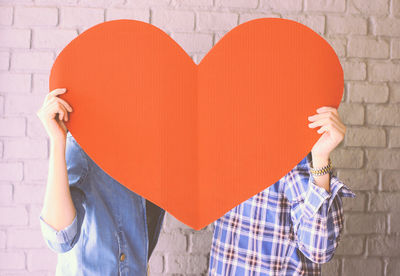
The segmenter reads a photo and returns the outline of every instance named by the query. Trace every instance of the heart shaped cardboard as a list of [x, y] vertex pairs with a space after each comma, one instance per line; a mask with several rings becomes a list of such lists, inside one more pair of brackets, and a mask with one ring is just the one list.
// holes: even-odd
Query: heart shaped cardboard
[[316, 113], [316, 109], [322, 106], [339, 107], [343, 91], [343, 71], [337, 56], [331, 46], [320, 36], [308, 27], [292, 20], [276, 18], [259, 18], [241, 24], [225, 34], [197, 65], [183, 49], [167, 34], [153, 25], [140, 21], [124, 19], [104, 22], [89, 28], [69, 43], [57, 57], [52, 67], [49, 82], [50, 91], [65, 86], [69, 91], [58, 96], [70, 103], [74, 110], [66, 126], [86, 153], [109, 175], [129, 189], [158, 205], [182, 222], [198, 231], [223, 215], [232, 208], [275, 183], [299, 163], [310, 151], [321, 135], [309, 127], [307, 117]]

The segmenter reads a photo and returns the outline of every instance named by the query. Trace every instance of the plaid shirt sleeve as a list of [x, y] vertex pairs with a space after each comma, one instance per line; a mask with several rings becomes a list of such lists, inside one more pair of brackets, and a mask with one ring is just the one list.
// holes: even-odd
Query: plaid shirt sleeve
[[330, 172], [330, 192], [326, 191], [323, 187], [316, 185], [315, 180], [309, 170], [309, 166], [298, 166], [290, 172], [287, 176], [285, 191], [291, 206], [291, 219], [295, 238], [298, 248], [307, 258], [316, 263], [326, 263], [332, 258], [337, 247], [343, 228], [343, 210], [341, 197], [354, 197], [356, 196], [347, 186]]

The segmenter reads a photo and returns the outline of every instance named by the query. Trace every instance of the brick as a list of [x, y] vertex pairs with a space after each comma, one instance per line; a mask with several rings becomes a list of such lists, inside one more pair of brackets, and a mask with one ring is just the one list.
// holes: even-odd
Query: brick
[[174, 232], [170, 233], [161, 233], [157, 245], [157, 250], [161, 251], [176, 252], [181, 252], [186, 251], [187, 244], [186, 237], [186, 236], [178, 232]]
[[365, 193], [357, 192], [356, 193], [356, 198], [358, 199], [354, 200], [353, 198], [343, 197], [342, 198], [344, 212], [360, 211], [365, 211], [366, 209], [366, 207], [367, 197]]
[[12, 140], [8, 140], [4, 141], [4, 158], [9, 159], [15, 159], [22, 158], [27, 159], [48, 158], [48, 151], [47, 140], [43, 139], [33, 138], [15, 138]]
[[396, 64], [384, 62], [370, 62], [368, 66], [369, 80], [372, 81], [398, 81], [400, 78], [400, 64]]
[[396, 15], [400, 15], [400, 0], [393, 0], [391, 1], [392, 5], [392, 14]]
[[367, 105], [367, 111], [366, 109], [367, 117], [367, 123], [373, 125], [385, 126], [383, 125], [391, 126], [396, 126], [400, 125], [400, 106], [395, 104], [380, 105], [378, 104], [369, 104], [371, 105]]
[[195, 16], [194, 12], [190, 11], [185, 11], [163, 10], [159, 10], [153, 10], [152, 13], [152, 19], [151, 17], [152, 24], [164, 30], [183, 31], [194, 31]]
[[[7, 204], [12, 202], [13, 192], [13, 186], [12, 184], [8, 184], [4, 183], [6, 184], [0, 184], [0, 202], [3, 204]], [[1, 235], [1, 231], [0, 233]], [[1, 236], [0, 239], [1, 240]], [[1, 242], [0, 243], [1, 245]], [[1, 249], [1, 246], [0, 247]]]
[[400, 59], [400, 39], [392, 39], [391, 42], [391, 59]]
[[382, 182], [382, 190], [385, 191], [400, 191], [400, 171], [390, 170], [385, 170], [383, 171]]
[[237, 24], [238, 20], [238, 16], [237, 14], [218, 12], [199, 12], [198, 15], [198, 20], [197, 29], [200, 31], [229, 31], [234, 28]]
[[400, 213], [398, 212], [393, 212], [388, 215], [389, 221], [389, 225], [390, 233], [400, 233]]
[[24, 160], [24, 180], [28, 180], [29, 181], [31, 180], [40, 181], [46, 185], [47, 181], [49, 162], [46, 158], [45, 160]]
[[371, 147], [386, 147], [386, 135], [384, 129], [377, 127], [348, 127], [346, 131], [345, 140], [345, 146], [354, 146], [358, 147], [362, 146]]
[[312, 0], [305, 0], [304, 7], [305, 5], [305, 11], [314, 11], [335, 12], [344, 12], [346, 7], [346, 1], [344, 0], [322, 0], [318, 1]]
[[57, 263], [57, 254], [54, 253], [51, 249], [47, 248], [43, 249], [31, 249], [27, 251], [27, 267], [28, 271], [50, 270], [52, 270], [56, 267]]
[[350, 102], [354, 102], [377, 103], [384, 103], [388, 101], [389, 97], [389, 89], [387, 85], [379, 83], [368, 83], [364, 82], [360, 83], [356, 82], [349, 83], [349, 98]]
[[[3, 207], [4, 206], [0, 207], [0, 217], [2, 218], [0, 221], [0, 225], [3, 226], [16, 226], [27, 225], [28, 221], [28, 215], [27, 211], [24, 206], [19, 206]], [[0, 267], [1, 269], [1, 264]]]
[[349, 38], [347, 55], [350, 57], [358, 57], [379, 58], [383, 59], [389, 57], [389, 44], [385, 40], [372, 38], [362, 37], [353, 37]]
[[8, 231], [8, 233], [7, 248], [38, 248], [42, 247], [44, 242], [42, 236], [41, 230], [39, 229], [15, 229]]
[[79, 0], [79, 4], [80, 6], [89, 7], [105, 7], [111, 4], [111, 5], [116, 6], [121, 6], [123, 5], [125, 1], [123, 0], [84, 0]]
[[381, 212], [398, 212], [400, 209], [400, 193], [392, 192], [381, 192], [379, 193], [372, 193], [370, 199], [370, 210], [376, 212], [374, 211]]
[[343, 103], [339, 105], [338, 112], [342, 121], [345, 125], [363, 125], [364, 123], [364, 116], [365, 118], [364, 112], [365, 114], [363, 105], [359, 104], [353, 104]]
[[57, 8], [39, 7], [15, 6], [15, 15], [14, 22], [16, 26], [56, 26], [58, 22], [58, 12]]
[[339, 276], [340, 266], [340, 260], [336, 259], [337, 258], [335, 254], [332, 259], [328, 262], [323, 264], [321, 268], [321, 273], [322, 275]]
[[365, 238], [363, 237], [357, 236], [343, 235], [340, 240], [337, 248], [335, 252], [335, 254], [342, 256], [348, 256], [361, 255], [364, 251], [364, 242]]
[[349, 1], [349, 13], [356, 14], [377, 15], [387, 15], [389, 12], [389, 8], [388, 1], [366, 0], [353, 0]]
[[346, 55], [346, 46], [347, 42], [346, 38], [334, 37], [333, 37], [326, 38], [327, 41], [334, 50], [337, 56], [340, 57], [345, 57]]
[[369, 169], [396, 169], [400, 169], [400, 150], [394, 149], [379, 149], [369, 148], [371, 149], [366, 149], [366, 159], [367, 157], [366, 168]]
[[76, 30], [56, 29], [34, 29], [32, 36], [32, 42], [33, 48], [46, 49], [63, 48], [67, 46], [78, 34]]
[[4, 162], [0, 162], [0, 174], [3, 182], [4, 181], [19, 181], [23, 179], [23, 166], [22, 162], [12, 162], [8, 163]]
[[206, 272], [207, 260], [206, 256], [202, 255], [195, 255], [175, 254], [171, 253], [166, 256], [166, 273], [180, 273], [184, 275], [192, 274], [199, 275]]
[[6, 238], [7, 240], [6, 232], [4, 231], [0, 231], [0, 248], [3, 249], [6, 247]]
[[358, 149], [348, 149], [336, 148], [331, 154], [332, 163], [333, 163], [335, 168], [361, 168], [363, 163], [363, 154], [362, 150]]
[[40, 95], [36, 96], [26, 95], [27, 96], [17, 95], [8, 95], [5, 102], [5, 110], [6, 114], [15, 115], [31, 115], [35, 114], [36, 117], [36, 113], [40, 108], [43, 103], [44, 99], [44, 97]]
[[344, 169], [339, 171], [337, 175], [341, 181], [348, 185], [352, 190], [361, 191], [372, 191], [378, 189], [378, 174], [373, 170], [364, 170]]
[[25, 269], [25, 255], [23, 251], [0, 251], [0, 269], [3, 270], [8, 270], [6, 269], [14, 270], [18, 270]]
[[68, 7], [60, 7], [60, 24], [62, 27], [77, 28], [77, 27], [84, 28], [88, 28], [98, 24], [104, 22], [104, 10], [100, 8]]
[[290, 15], [286, 17], [286, 18], [300, 23], [310, 28], [317, 33], [321, 35], [325, 34], [325, 16], [321, 15]]
[[302, 10], [302, 1], [300, 0], [289, 0], [285, 1], [273, 0], [261, 0], [260, 2], [260, 6], [257, 10], [263, 10], [280, 12], [285, 11], [298, 12]]
[[31, 35], [31, 31], [27, 29], [15, 29], [17, 28], [12, 29], [0, 28], [0, 47], [7, 48], [29, 48], [30, 46]]
[[108, 8], [110, 9], [106, 9], [106, 21], [114, 20], [119, 19], [132, 19], [149, 23], [150, 21], [150, 13], [149, 9], [133, 9], [113, 8]]
[[205, 254], [209, 253], [211, 246], [213, 233], [212, 232], [202, 231], [198, 231], [191, 233], [189, 237], [189, 252], [199, 253], [203, 253]]
[[392, 257], [393, 256], [400, 257], [400, 251], [398, 245], [399, 247], [400, 241], [400, 236], [398, 235], [389, 235], [385, 236], [379, 235], [375, 235], [367, 238], [368, 256], [388, 256]]
[[382, 260], [381, 260], [377, 258], [364, 258], [360, 259], [352, 258], [347, 258], [343, 259], [343, 268], [344, 274], [342, 275], [384, 275], [383, 272], [383, 267]]
[[32, 228], [40, 228], [40, 223], [39, 216], [41, 213], [43, 207], [43, 203], [39, 204], [30, 204], [29, 207], [29, 226]]
[[181, 7], [194, 6], [198, 7], [201, 6], [205, 7], [209, 7], [213, 6], [213, 0], [174, 0], [173, 2], [173, 6], [176, 7]]
[[366, 78], [366, 74], [367, 70], [366, 65], [364, 62], [360, 61], [345, 61], [341, 62], [344, 73], [344, 79], [345, 81], [350, 80], [365, 80]]
[[256, 8], [258, 4], [258, 0], [216, 0], [215, 2], [215, 6], [218, 7], [225, 7], [240, 8], [244, 8], [248, 9], [252, 8]]
[[14, 196], [14, 202], [18, 204], [22, 204], [35, 203], [39, 204], [43, 203], [44, 199], [45, 192], [46, 186], [44, 185], [39, 185], [23, 184], [19, 183], [15, 185]]
[[155, 7], [159, 8], [160, 7], [164, 7], [164, 8], [170, 4], [171, 0], [126, 0], [126, 2], [124, 5], [124, 7], [135, 7], [133, 8], [142, 7]]
[[388, 261], [387, 270], [387, 274], [385, 275], [392, 276], [393, 276], [397, 275], [400, 270], [400, 258], [390, 258]]
[[206, 52], [206, 53], [212, 48], [213, 44], [213, 38], [212, 34], [189, 33], [188, 33], [175, 33], [171, 36], [187, 53], [194, 52]]
[[389, 83], [390, 97], [390, 102], [393, 103], [400, 103], [400, 84], [398, 83]]
[[23, 93], [30, 92], [31, 88], [31, 76], [30, 74], [22, 73], [17, 73], [3, 72], [1, 73], [0, 74], [0, 92], [20, 93]]
[[5, 99], [4, 101], [4, 96], [1, 96], [0, 94], [0, 113], [3, 117], [4, 115], [4, 105]]
[[384, 233], [386, 226], [386, 214], [362, 213], [353, 213], [351, 214], [344, 214], [345, 218], [346, 229], [349, 234], [365, 234]]
[[23, 136], [25, 135], [26, 123], [26, 122], [25, 118], [15, 117], [7, 117], [5, 118], [0, 118], [0, 136], [10, 137], [14, 137]]
[[78, 2], [78, 0], [35, 0], [35, 4], [39, 6], [42, 5], [54, 5], [61, 6], [59, 5], [66, 6], [75, 6]]
[[154, 251], [151, 256], [149, 262], [149, 274], [152, 275], [154, 274], [152, 273], [163, 273], [164, 271], [164, 259], [163, 255], [155, 253], [157, 252], [155, 251]]
[[367, 20], [361, 17], [355, 16], [345, 16], [327, 15], [327, 34], [356, 34], [367, 35]]
[[36, 52], [30, 51], [28, 52], [13, 52], [11, 59], [11, 69], [15, 70], [26, 71], [50, 71], [54, 61], [54, 54], [51, 52]]
[[10, 25], [12, 24], [13, 14], [13, 7], [11, 6], [4, 6], [0, 7], [0, 25]]
[[27, 136], [30, 137], [35, 137], [39, 138], [40, 137], [45, 138], [47, 139], [49, 137], [47, 132], [43, 124], [40, 120], [38, 116], [34, 115], [36, 116], [28, 116], [27, 127]]
[[379, 35], [396, 36], [400, 36], [400, 19], [389, 17], [379, 17], [377, 18], [373, 17], [371, 18], [372, 26], [372, 31], [374, 35]]
[[263, 13], [259, 13], [253, 12], [255, 13], [240, 13], [239, 16], [239, 24], [241, 24], [248, 21], [255, 19], [268, 17], [269, 18], [279, 18], [279, 15], [273, 14], [272, 13], [268, 14]]
[[393, 128], [389, 129], [389, 147], [392, 148], [400, 148], [400, 128]]
[[0, 70], [7, 70], [9, 69], [10, 57], [10, 53], [8, 52], [0, 52]]
[[48, 92], [49, 94], [49, 74], [34, 73], [33, 76], [32, 92], [35, 93], [42, 94], [44, 98]]

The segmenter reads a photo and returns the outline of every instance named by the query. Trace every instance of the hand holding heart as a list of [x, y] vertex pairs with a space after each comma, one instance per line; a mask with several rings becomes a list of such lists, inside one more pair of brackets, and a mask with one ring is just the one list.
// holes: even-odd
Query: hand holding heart
[[314, 145], [312, 149], [312, 156], [321, 158], [323, 160], [328, 160], [330, 154], [335, 147], [343, 140], [345, 133], [346, 129], [345, 125], [341, 121], [337, 109], [332, 107], [328, 107], [324, 106], [317, 109], [318, 114], [307, 117], [312, 123], [308, 124], [310, 128], [321, 127], [316, 131], [319, 133], [324, 133]]

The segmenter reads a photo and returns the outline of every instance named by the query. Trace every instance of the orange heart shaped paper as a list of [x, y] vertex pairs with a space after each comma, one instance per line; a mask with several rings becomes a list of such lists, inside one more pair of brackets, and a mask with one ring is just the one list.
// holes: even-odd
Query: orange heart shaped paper
[[295, 167], [310, 151], [321, 135], [309, 127], [307, 117], [316, 113], [316, 109], [322, 106], [339, 107], [343, 91], [343, 73], [339, 60], [331, 46], [320, 36], [308, 27], [292, 20], [276, 18], [260, 18], [243, 23], [226, 33], [197, 65], [173, 39], [157, 27], [141, 21], [123, 19], [104, 22], [86, 30], [68, 44], [57, 57], [51, 70], [49, 90], [65, 86], [69, 92], [58, 96], [71, 104], [74, 110], [65, 125], [86, 153], [109, 175], [129, 189], [158, 205], [185, 224], [198, 230], [219, 218], [232, 208], [273, 184]]

